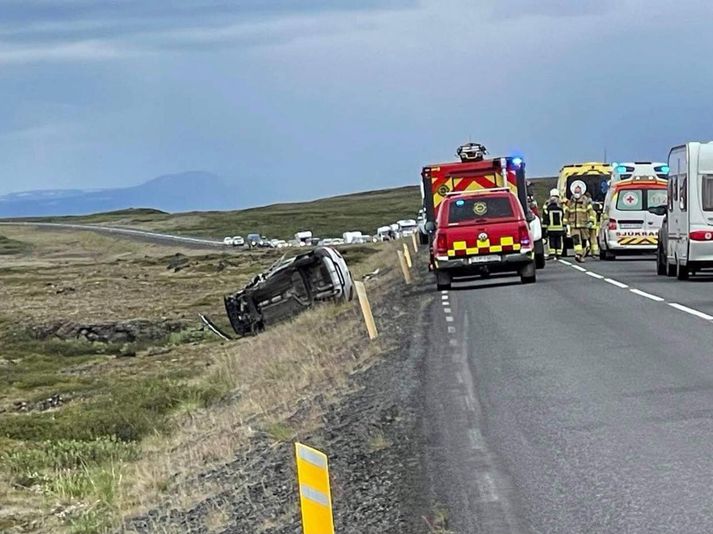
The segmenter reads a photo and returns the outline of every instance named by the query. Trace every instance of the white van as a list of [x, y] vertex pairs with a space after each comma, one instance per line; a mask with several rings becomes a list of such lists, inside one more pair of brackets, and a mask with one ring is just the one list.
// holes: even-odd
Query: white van
[[667, 202], [667, 181], [644, 175], [617, 181], [610, 186], [604, 201], [601, 218], [601, 225], [597, 235], [600, 259], [612, 261], [619, 255], [650, 253], [654, 254], [657, 249], [659, 232], [664, 216], [650, 211], [656, 208], [665, 209]]
[[704, 143], [692, 142], [672, 149], [669, 156], [669, 172], [667, 218], [662, 228], [659, 262], [659, 274], [663, 271], [670, 276], [677, 275], [678, 279], [685, 280], [692, 273], [705, 268], [713, 268], [713, 142]]
[[638, 177], [652, 179], [668, 179], [669, 167], [666, 163], [660, 162], [628, 162], [612, 164], [613, 166], [612, 174], [610, 186], [620, 181]]

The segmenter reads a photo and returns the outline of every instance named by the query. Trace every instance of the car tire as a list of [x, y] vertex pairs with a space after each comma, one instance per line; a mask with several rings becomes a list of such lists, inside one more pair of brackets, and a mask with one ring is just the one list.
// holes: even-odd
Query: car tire
[[544, 251], [544, 245], [543, 240], [538, 240], [535, 244], [535, 265], [536, 269], [541, 269], [545, 267], [546, 263], [546, 259]]
[[429, 238], [428, 234], [424, 234], [419, 232], [419, 243], [422, 245], [428, 245], [429, 243]]
[[521, 268], [519, 272], [521, 283], [525, 284], [536, 283], [536, 267], [534, 263], [528, 263], [527, 265]]
[[661, 248], [657, 248], [657, 275], [662, 276], [667, 275], [667, 270], [666, 259]]
[[438, 291], [446, 290], [450, 290], [452, 282], [452, 277], [450, 273], [443, 271], [436, 271], [435, 276], [436, 274], [436, 283]]
[[677, 262], [677, 264], [676, 275], [678, 280], [684, 281], [689, 279], [690, 271], [688, 266], [687, 265], [683, 265], [679, 262]]

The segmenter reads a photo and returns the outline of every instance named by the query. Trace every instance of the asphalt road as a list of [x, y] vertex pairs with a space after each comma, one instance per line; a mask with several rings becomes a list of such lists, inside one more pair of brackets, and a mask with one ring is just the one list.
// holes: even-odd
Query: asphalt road
[[428, 318], [423, 375], [425, 454], [434, 501], [445, 505], [453, 533], [686, 533], [713, 533], [713, 276], [684, 282], [656, 276], [653, 260], [626, 259], [613, 262], [590, 261], [580, 268], [552, 261], [538, 276], [538, 284], [522, 286], [517, 278], [500, 277], [457, 284], [448, 292], [437, 294]]
[[130, 228], [83, 224], [48, 223], [30, 222], [0, 222], [0, 225], [11, 226], [29, 226], [40, 228], [93, 231], [93, 232], [116, 235], [150, 242], [182, 244], [183, 245], [196, 248], [209, 248], [224, 247], [223, 242], [214, 240], [166, 234]]

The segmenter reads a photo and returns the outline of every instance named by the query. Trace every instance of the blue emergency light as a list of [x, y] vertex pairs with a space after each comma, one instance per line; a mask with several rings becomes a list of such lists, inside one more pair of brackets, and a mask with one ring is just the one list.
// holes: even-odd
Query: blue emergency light
[[616, 170], [619, 174], [623, 174], [627, 173], [627, 167], [625, 166], [618, 166], [617, 165]]
[[463, 201], [465, 200], [457, 200], [455, 204], [460, 207], [461, 206], [463, 206], [465, 202]]
[[524, 163], [523, 158], [519, 157], [515, 157], [511, 160], [514, 165], [519, 167], [520, 166]]
[[670, 167], [667, 165], [665, 165], [660, 167], [660, 172], [665, 174], [669, 174], [670, 170]]

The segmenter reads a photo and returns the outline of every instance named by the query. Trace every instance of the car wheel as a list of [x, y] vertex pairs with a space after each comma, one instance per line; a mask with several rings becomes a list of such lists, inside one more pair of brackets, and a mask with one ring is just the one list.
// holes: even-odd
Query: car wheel
[[690, 272], [689, 267], [686, 265], [682, 265], [679, 260], [679, 262], [677, 262], [677, 279], [682, 281], [687, 280], [688, 280]]
[[661, 248], [657, 248], [657, 275], [662, 276], [666, 275], [667, 271], [666, 259]]
[[521, 268], [519, 272], [521, 283], [525, 284], [536, 283], [536, 268], [534, 263], [530, 263], [525, 266]]
[[419, 233], [419, 243], [422, 245], [428, 245], [429, 243], [429, 239], [428, 234]]
[[450, 273], [442, 271], [436, 271], [436, 278], [437, 288], [439, 291], [443, 290], [447, 290], [451, 288], [452, 281], [452, 277]]

